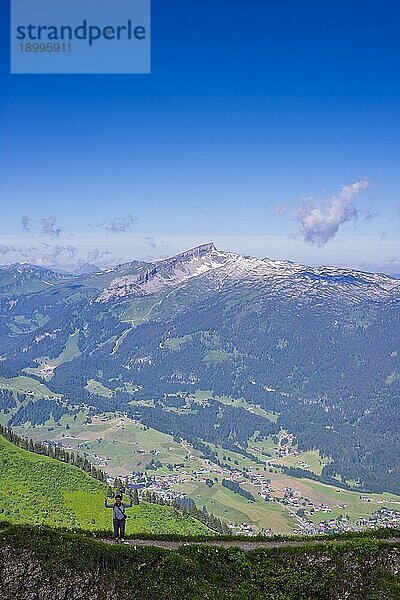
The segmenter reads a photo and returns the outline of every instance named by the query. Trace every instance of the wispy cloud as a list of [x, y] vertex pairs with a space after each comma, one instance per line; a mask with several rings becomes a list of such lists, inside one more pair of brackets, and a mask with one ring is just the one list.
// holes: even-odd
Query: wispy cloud
[[366, 221], [371, 221], [380, 217], [380, 215], [378, 212], [368, 211], [363, 215], [363, 219]]
[[42, 234], [52, 237], [58, 237], [61, 233], [61, 227], [57, 223], [57, 216], [49, 216], [41, 218], [41, 225], [40, 230]]
[[275, 212], [277, 215], [281, 215], [286, 213], [288, 211], [289, 207], [288, 205], [282, 204], [278, 204], [275, 208]]
[[145, 236], [144, 239], [145, 243], [146, 241], [147, 246], [154, 250], [158, 248], [158, 245], [155, 239], [151, 236]]
[[295, 219], [301, 224], [304, 241], [309, 244], [317, 246], [324, 246], [328, 242], [335, 237], [341, 225], [356, 218], [359, 213], [355, 205], [355, 199], [361, 192], [371, 187], [370, 182], [363, 180], [354, 183], [350, 185], [343, 186], [339, 195], [331, 198], [324, 205], [312, 203], [303, 204], [303, 206], [295, 212]]
[[16, 248], [12, 246], [4, 245], [0, 245], [0, 254], [4, 256], [6, 256], [12, 253], [16, 252]]
[[136, 223], [136, 219], [130, 214], [117, 217], [113, 219], [109, 222], [104, 224], [104, 227], [107, 232], [114, 233], [122, 233], [130, 230], [132, 226]]
[[48, 237], [53, 237], [51, 238], [59, 237], [62, 232], [62, 228], [57, 222], [57, 217], [53, 215], [43, 217], [36, 219], [27, 215], [23, 215], [21, 218], [21, 225], [24, 232], [38, 233], [39, 234]]
[[11, 257], [11, 261], [20, 261], [22, 260], [44, 266], [60, 266], [63, 262], [73, 260], [77, 254], [78, 250], [73, 246], [69, 245], [65, 246], [59, 245], [54, 245], [45, 243], [43, 244], [27, 246], [5, 245], [0, 245], [0, 255]]
[[36, 248], [31, 246], [4, 245], [0, 245], [0, 254], [4, 256], [12, 257], [12, 260], [16, 260], [21, 261], [19, 260], [29, 261], [34, 255]]
[[25, 215], [21, 217], [21, 224], [24, 231], [30, 231], [32, 223], [32, 218], [26, 215]]
[[68, 261], [73, 259], [77, 253], [78, 249], [71, 245], [66, 246], [58, 245], [43, 244], [41, 248], [38, 252], [37, 257], [39, 264], [43, 264], [47, 266], [59, 265], [63, 261]]
[[111, 252], [107, 249], [99, 249], [95, 248], [95, 249], [90, 250], [87, 254], [85, 261], [85, 262], [94, 263], [101, 265], [106, 261], [107, 263], [107, 257], [111, 256]]

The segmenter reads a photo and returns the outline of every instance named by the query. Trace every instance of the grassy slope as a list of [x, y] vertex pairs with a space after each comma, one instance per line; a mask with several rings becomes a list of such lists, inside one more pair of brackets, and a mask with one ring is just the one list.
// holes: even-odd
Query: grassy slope
[[[90, 530], [109, 530], [111, 522], [111, 511], [104, 508], [105, 486], [74, 466], [68, 465], [47, 457], [34, 454], [18, 448], [0, 436], [0, 500], [1, 518], [12, 522], [32, 524], [37, 523], [70, 528], [77, 527]], [[171, 533], [187, 535], [211, 532], [197, 520], [176, 515], [172, 508], [151, 505], [144, 503], [128, 510], [130, 516], [127, 521], [127, 533]]]
[[39, 366], [34, 368], [26, 367], [23, 371], [28, 374], [34, 374], [48, 382], [51, 381], [54, 374], [54, 369], [59, 366], [67, 362], [69, 362], [81, 355], [78, 345], [79, 333], [79, 329], [70, 335], [62, 352], [56, 358], [42, 357], [37, 359], [38, 364]]
[[8, 379], [0, 376], [0, 389], [10, 390], [14, 392], [26, 393], [28, 390], [32, 391], [35, 398], [40, 398], [52, 396], [56, 396], [61, 397], [59, 394], [55, 394], [45, 385], [32, 378], [24, 376], [20, 376]]

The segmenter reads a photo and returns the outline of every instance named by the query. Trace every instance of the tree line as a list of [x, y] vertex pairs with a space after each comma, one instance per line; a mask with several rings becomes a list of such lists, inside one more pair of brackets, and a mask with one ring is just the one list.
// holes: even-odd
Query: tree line
[[252, 502], [255, 502], [255, 497], [248, 491], [243, 488], [236, 482], [232, 480], [228, 479], [223, 479], [222, 482], [222, 486], [228, 489], [233, 492], [238, 494], [242, 496], [248, 500]]
[[201, 510], [197, 508], [194, 500], [188, 497], [176, 498], [169, 500], [151, 491], [145, 490], [142, 494], [142, 500], [151, 503], [161, 505], [170, 506], [176, 510], [179, 511], [200, 521], [212, 530], [222, 534], [229, 534], [230, 531], [226, 524], [214, 515], [208, 512], [205, 506]]
[[92, 477], [104, 483], [107, 481], [107, 476], [103, 471], [95, 466], [86, 458], [72, 452], [65, 451], [65, 449], [55, 445], [46, 445], [39, 442], [35, 442], [31, 439], [20, 436], [14, 432], [11, 428], [5, 427], [0, 424], [0, 435], [15, 445], [23, 449], [36, 454], [47, 456], [56, 460], [78, 467]]

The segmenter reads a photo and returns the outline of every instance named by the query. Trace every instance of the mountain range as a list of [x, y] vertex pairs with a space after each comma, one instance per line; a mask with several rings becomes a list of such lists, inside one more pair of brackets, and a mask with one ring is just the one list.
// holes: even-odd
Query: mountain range
[[[386, 275], [332, 267], [308, 267], [292, 262], [261, 259], [220, 251], [212, 244], [205, 244], [171, 258], [151, 263], [135, 261], [98, 272], [68, 275], [29, 265], [14, 265], [0, 269], [0, 376], [7, 379], [29, 375], [30, 379], [46, 383], [53, 396], [46, 399], [14, 397], [16, 407], [3, 408], [14, 426], [86, 406], [94, 413], [117, 409], [157, 429], [195, 442], [206, 454], [211, 443], [246, 453], [248, 437], [273, 435], [283, 429], [294, 435], [301, 449], [319, 449], [322, 456], [331, 458], [321, 474], [359, 488], [400, 492], [400, 436], [398, 418], [400, 387], [400, 280]], [[276, 422], [267, 421], [242, 409], [217, 405], [215, 396], [241, 398], [276, 414]], [[203, 406], [185, 405], [185, 399], [197, 389], [210, 391], [209, 401]], [[92, 380], [111, 391], [107, 398], [89, 385]], [[171, 397], [178, 398], [186, 410], [171, 410]]]

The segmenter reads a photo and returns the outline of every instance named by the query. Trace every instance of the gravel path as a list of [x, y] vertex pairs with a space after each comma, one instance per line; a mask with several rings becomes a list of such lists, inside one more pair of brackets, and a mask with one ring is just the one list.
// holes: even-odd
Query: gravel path
[[[197, 541], [173, 541], [133, 539], [126, 540], [123, 544], [134, 546], [151, 546], [165, 549], [174, 550], [184, 546], [203, 545], [212, 547], [231, 548], [238, 548], [246, 550], [250, 550], [266, 548], [295, 547], [323, 545], [327, 543], [344, 544], [349, 540], [337, 540], [333, 538], [332, 540], [303, 540], [295, 541], [252, 541], [234, 540], [230, 541], [222, 540], [210, 540], [201, 542]], [[400, 538], [387, 538], [380, 539], [376, 538], [376, 542], [399, 543]], [[117, 543], [112, 539], [105, 539], [104, 542], [111, 544]]]

